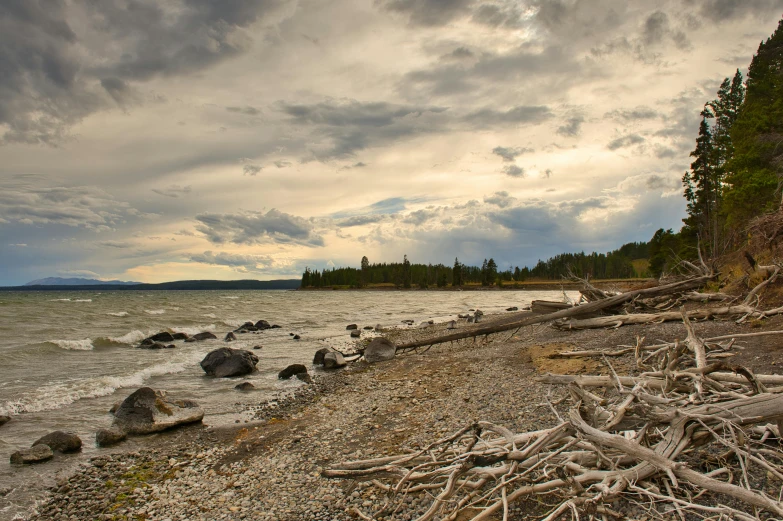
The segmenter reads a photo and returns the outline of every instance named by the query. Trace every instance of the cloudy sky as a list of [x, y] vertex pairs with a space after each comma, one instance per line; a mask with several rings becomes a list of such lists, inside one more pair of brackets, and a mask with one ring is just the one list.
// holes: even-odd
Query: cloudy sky
[[783, 10], [783, 0], [317, 0], [7, 0], [0, 9], [0, 286], [47, 276], [85, 276], [151, 282], [196, 278], [225, 279], [298, 277], [304, 267], [357, 266], [363, 254], [373, 261], [453, 262], [455, 256], [471, 264], [493, 256], [501, 268], [527, 265], [562, 251], [609, 251], [628, 241], [648, 240], [657, 228], [679, 228], [685, 210], [679, 181], [689, 162], [702, 105], [714, 96], [722, 79], [747, 66], [760, 41], [772, 33]]

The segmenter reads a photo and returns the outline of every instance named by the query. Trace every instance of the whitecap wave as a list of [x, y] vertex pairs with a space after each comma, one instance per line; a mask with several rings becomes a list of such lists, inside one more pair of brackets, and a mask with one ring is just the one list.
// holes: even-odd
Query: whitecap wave
[[205, 309], [217, 309], [217, 306], [211, 305], [203, 305], [198, 307]]
[[92, 299], [76, 299], [72, 302], [92, 302]]
[[82, 399], [94, 398], [109, 395], [122, 388], [137, 388], [143, 386], [147, 380], [153, 377], [182, 372], [202, 358], [203, 354], [197, 352], [186, 358], [178, 361], [171, 361], [146, 368], [129, 374], [116, 376], [107, 376], [85, 379], [74, 382], [46, 385], [26, 394], [21, 398], [3, 403], [0, 407], [0, 414], [16, 415], [22, 413], [36, 412], [59, 409]]
[[202, 316], [213, 319], [217, 318], [215, 314], [213, 313], [206, 313], [208, 314], [203, 314]]
[[49, 299], [50, 302], [69, 302], [72, 300], [69, 298], [62, 298], [58, 299]]
[[222, 296], [219, 298], [226, 299], [239, 299], [239, 297], [237, 296]]
[[144, 312], [150, 315], [160, 315], [165, 313], [165, 311], [164, 309], [152, 310], [146, 310], [145, 308]]
[[135, 330], [120, 336], [116, 337], [107, 337], [108, 341], [113, 343], [128, 344], [134, 344], [140, 342], [149, 336], [145, 333], [139, 330]]
[[47, 342], [61, 348], [61, 349], [70, 350], [88, 351], [94, 349], [91, 339], [88, 338], [83, 340], [50, 340]]
[[234, 327], [235, 328], [245, 324], [246, 320], [234, 319], [224, 319], [223, 318], [222, 323], [230, 327]]
[[110, 316], [121, 317], [125, 317], [129, 315], [129, 313], [125, 311], [122, 311], [118, 312], [110, 312], [106, 314]]

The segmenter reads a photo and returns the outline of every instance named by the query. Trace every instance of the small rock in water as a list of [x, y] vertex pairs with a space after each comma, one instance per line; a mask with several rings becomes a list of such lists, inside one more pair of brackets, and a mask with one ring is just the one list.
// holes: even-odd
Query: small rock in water
[[233, 332], [228, 332], [225, 337], [224, 340], [225, 342], [229, 342], [237, 340], [237, 339], [235, 335]]
[[354, 330], [358, 329], [358, 325], [356, 324], [351, 324], [347, 326], [346, 325], [346, 330]]
[[271, 325], [270, 329], [280, 329], [281, 327], [280, 325], [274, 324], [272, 325]]
[[257, 350], [263, 349], [261, 348], [264, 346], [258, 345], [255, 346], [254, 345], [252, 349]]
[[307, 369], [304, 365], [300, 364], [292, 364], [287, 367], [279, 372], [278, 378], [286, 380], [291, 378], [291, 377], [300, 373], [307, 373]]
[[296, 334], [291, 338], [294, 340], [299, 340], [301, 338], [300, 335]]
[[309, 384], [313, 382], [311, 376], [306, 372], [302, 373], [296, 373], [295, 376], [296, 378]]
[[240, 384], [239, 384], [234, 387], [234, 389], [241, 391], [249, 391], [255, 389], [255, 387], [252, 383], [248, 382], [244, 382]]
[[189, 337], [187, 333], [181, 332], [177, 332], [179, 333], [173, 333], [172, 336], [173, 340], [185, 340]]
[[171, 333], [165, 331], [151, 336], [148, 339], [154, 342], [159, 342], [163, 343], [170, 342], [174, 341], [175, 339]]
[[4, 415], [0, 415], [0, 426], [1, 426], [7, 423], [11, 420], [10, 416]]
[[14, 452], [10, 457], [10, 463], [18, 465], [40, 463], [48, 460], [52, 458], [54, 454], [50, 447], [42, 444], [43, 445], [37, 445], [29, 449], [24, 449]]
[[350, 336], [353, 338], [359, 338], [361, 335], [361, 331], [357, 329], [351, 331]]
[[325, 354], [324, 359], [324, 369], [335, 369], [345, 367], [347, 363], [341, 353], [334, 351]]
[[107, 429], [101, 429], [96, 432], [96, 442], [98, 446], [105, 447], [117, 444], [127, 438], [127, 433], [118, 427], [111, 427]]
[[244, 375], [254, 372], [257, 364], [259, 360], [257, 356], [249, 351], [234, 349], [223, 347], [207, 354], [200, 364], [205, 373], [219, 378]]
[[167, 347], [166, 345], [160, 342], [155, 342], [151, 343], [141, 343], [138, 347], [138, 348], [143, 349], [153, 350], [166, 349]]
[[82, 445], [82, 441], [76, 434], [60, 431], [55, 431], [40, 438], [33, 443], [33, 447], [40, 445], [47, 445], [51, 450], [64, 453], [81, 451]]
[[369, 326], [364, 326], [363, 329], [366, 330], [372, 330], [373, 328], [374, 327], [367, 325]]
[[332, 349], [327, 347], [328, 348], [322, 348], [317, 351], [316, 352], [313, 359], [313, 365], [324, 365], [324, 358], [326, 354], [333, 351]]
[[447, 329], [451, 330], [456, 329], [456, 321], [454, 320], [452, 320], [448, 323], [447, 328]]
[[518, 307], [514, 306], [512, 307], [506, 308], [506, 311], [510, 311], [508, 312], [514, 311], [518, 311]]
[[259, 330], [264, 330], [273, 328], [272, 327], [268, 321], [264, 320], [260, 320], [254, 324], [255, 328]]

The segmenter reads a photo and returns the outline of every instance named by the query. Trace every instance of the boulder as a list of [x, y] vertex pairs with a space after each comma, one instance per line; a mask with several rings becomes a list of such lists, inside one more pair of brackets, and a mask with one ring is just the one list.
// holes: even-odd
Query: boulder
[[[154, 342], [150, 344], [146, 344], [142, 343], [137, 347], [141, 349], [156, 350], [161, 349], [165, 349], [168, 347], [164, 344], [159, 342]], [[173, 344], [171, 347], [175, 347]]]
[[154, 342], [163, 342], [161, 343], [171, 342], [175, 340], [173, 336], [170, 332], [166, 331], [159, 333], [148, 338]]
[[396, 353], [396, 348], [394, 344], [385, 338], [380, 337], [372, 340], [365, 350], [364, 355], [365, 359], [370, 363], [375, 363], [390, 360], [394, 358]]
[[233, 331], [236, 333], [238, 333], [242, 334], [250, 332], [254, 332], [258, 330], [255, 326], [253, 322], [245, 322], [245, 323]]
[[270, 323], [268, 321], [264, 320], [260, 320], [253, 325], [259, 330], [263, 330], [270, 329], [271, 327]]
[[296, 378], [309, 384], [313, 383], [311, 376], [307, 373], [303, 373], [296, 373], [295, 376]]
[[373, 328], [373, 326], [371, 326], [367, 325], [369, 326], [364, 326], [363, 329], [366, 330], [372, 330]]
[[151, 345], [155, 343], [151, 338], [144, 338], [140, 343], [139, 347], [142, 347]]
[[115, 402], [109, 410], [110, 415], [111, 414], [114, 414], [119, 408], [122, 403], [122, 401], [117, 401], [119, 402]]
[[346, 325], [346, 330], [354, 330], [358, 329], [358, 325], [356, 324], [351, 324], [347, 326]]
[[127, 433], [118, 427], [111, 427], [107, 429], [101, 429], [96, 432], [96, 442], [98, 446], [103, 447], [114, 445], [126, 439], [127, 437]]
[[144, 386], [133, 393], [125, 399], [115, 413], [114, 427], [129, 434], [147, 434], [167, 430], [182, 425], [199, 422], [203, 419], [204, 412], [195, 402], [188, 400], [171, 401], [167, 399], [163, 393]]
[[300, 364], [292, 364], [287, 367], [278, 373], [278, 378], [286, 380], [290, 379], [291, 377], [300, 373], [307, 373], [307, 369], [304, 365]]
[[77, 452], [81, 450], [82, 446], [82, 441], [76, 434], [60, 431], [55, 431], [42, 437], [34, 442], [32, 446], [34, 447], [38, 445], [47, 445], [53, 451], [64, 453]]
[[348, 364], [341, 353], [334, 351], [330, 352], [325, 354], [324, 359], [323, 365], [324, 369], [336, 369], [344, 367]]
[[255, 389], [255, 387], [252, 383], [248, 382], [244, 382], [239, 384], [234, 387], [235, 390], [244, 391], [250, 391], [254, 389]]
[[294, 335], [293, 335], [292, 339], [295, 340], [299, 340], [301, 339], [300, 335], [296, 334]]
[[516, 306], [511, 306], [513, 307], [506, 308], [506, 311], [512, 312], [513, 311], [518, 311], [518, 307]]
[[234, 333], [232, 332], [228, 332], [230, 333], [227, 333], [224, 339], [225, 342], [229, 342], [234, 341], [237, 339]]
[[217, 339], [217, 336], [210, 332], [202, 332], [192, 336], [185, 340], [187, 342], [193, 342], [205, 340], [210, 339]]
[[38, 445], [28, 449], [24, 449], [13, 453], [10, 457], [10, 463], [18, 465], [40, 463], [48, 460], [52, 458], [54, 454], [50, 447], [46, 445]]
[[361, 337], [361, 331], [357, 329], [358, 330], [352, 330], [350, 334], [351, 338], [357, 338]]
[[176, 332], [178, 333], [173, 333], [172, 336], [173, 340], [185, 340], [190, 336], [186, 333], [182, 332]]
[[223, 377], [240, 376], [251, 373], [256, 370], [256, 364], [260, 361], [258, 357], [249, 351], [229, 348], [225, 347], [210, 352], [206, 356], [200, 363], [203, 370], [209, 375], [217, 377]]
[[313, 365], [324, 365], [324, 358], [326, 354], [333, 351], [332, 349], [327, 347], [328, 348], [322, 348], [317, 351], [316, 352], [313, 359]]
[[0, 415], [0, 426], [1, 426], [7, 423], [11, 420], [11, 417], [6, 415]]
[[165, 346], [166, 349], [172, 349], [176, 348], [176, 345], [172, 344], [170, 344]]

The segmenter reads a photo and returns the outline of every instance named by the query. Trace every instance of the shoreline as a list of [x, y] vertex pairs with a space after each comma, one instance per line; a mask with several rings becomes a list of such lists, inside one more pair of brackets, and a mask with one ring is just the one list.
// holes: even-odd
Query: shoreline
[[[337, 373], [315, 373], [316, 384], [279, 401], [258, 405], [253, 423], [221, 428], [185, 427], [175, 432], [157, 448], [97, 457], [57, 485], [32, 519], [88, 518], [117, 520], [148, 519], [353, 520], [355, 507], [367, 512], [380, 509], [384, 498], [366, 482], [328, 480], [319, 474], [331, 464], [398, 453], [423, 446], [478, 419], [490, 421], [517, 432], [550, 427], [557, 421], [541, 391], [546, 390], [552, 404], [566, 395], [566, 387], [538, 385], [532, 378], [545, 372], [607, 372], [596, 359], [550, 359], [547, 354], [576, 347], [591, 349], [634, 343], [638, 334], [663, 339], [684, 338], [684, 328], [678, 322], [647, 326], [627, 326], [614, 330], [558, 331], [546, 326], [528, 328], [513, 335], [493, 335], [488, 343], [463, 341], [397, 356], [393, 361], [370, 365], [360, 361]], [[758, 349], [741, 350], [737, 361], [759, 372], [780, 372], [783, 356], [780, 350], [766, 356]], [[391, 329], [384, 333], [397, 344], [439, 333], [446, 324], [436, 324], [425, 329]], [[697, 331], [705, 336], [743, 332], [751, 328], [728, 322], [699, 322]], [[413, 495], [394, 519], [407, 520], [421, 514], [429, 503], [425, 494]], [[634, 372], [633, 358], [626, 356], [611, 360], [618, 372]], [[510, 314], [486, 315], [484, 325], [507, 318]], [[764, 329], [779, 328], [783, 320], [779, 316], [765, 323]], [[631, 505], [623, 512], [630, 517], [637, 514]], [[555, 406], [561, 415], [567, 412], [566, 404]]]

